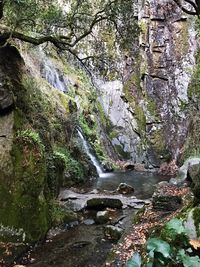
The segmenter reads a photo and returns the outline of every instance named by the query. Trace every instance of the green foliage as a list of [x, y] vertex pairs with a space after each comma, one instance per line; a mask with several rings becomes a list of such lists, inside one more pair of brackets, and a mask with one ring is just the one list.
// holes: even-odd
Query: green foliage
[[127, 263], [126, 267], [169, 267], [174, 266], [195, 267], [200, 266], [200, 258], [197, 256], [191, 256], [190, 253], [194, 253], [189, 243], [189, 241], [185, 227], [183, 225], [183, 221], [176, 218], [169, 221], [164, 227], [161, 232], [160, 237], [153, 237], [148, 239], [146, 245], [146, 251], [143, 255], [143, 258], [137, 253], [133, 255], [133, 256]]
[[84, 172], [83, 167], [78, 161], [73, 158], [68, 150], [63, 148], [58, 148], [54, 151], [53, 156], [55, 164], [56, 167], [61, 170], [65, 177], [66, 178], [62, 177], [62, 186], [66, 185], [71, 181], [75, 182], [79, 182], [83, 180], [84, 176]]
[[162, 240], [155, 238], [150, 238], [147, 242], [147, 250], [148, 252], [151, 257], [154, 257], [154, 255], [160, 255], [161, 253], [161, 256], [167, 259], [170, 258], [171, 249], [169, 244], [166, 242]]
[[125, 267], [140, 267], [142, 263], [140, 254], [137, 252], [136, 252], [130, 260], [126, 263]]
[[61, 6], [57, 5], [55, 1], [45, 0], [25, 0], [27, 1], [22, 0], [12, 1], [14, 0], [5, 1], [4, 12], [4, 23], [8, 26], [16, 30], [20, 30], [24, 32], [36, 32], [46, 34], [55, 26], [62, 23], [64, 19], [64, 15], [62, 11]]
[[17, 131], [17, 139], [23, 140], [23, 141], [27, 143], [28, 142], [33, 144], [37, 144], [40, 148], [42, 152], [43, 152], [45, 148], [40, 138], [38, 133], [31, 129], [25, 129], [27, 130]]
[[177, 261], [182, 262], [184, 267], [199, 267], [200, 265], [200, 258], [197, 256], [188, 256], [185, 251], [186, 250], [182, 249], [178, 251], [177, 256]]
[[73, 221], [77, 220], [77, 216], [74, 212], [66, 210], [65, 208], [61, 206], [59, 202], [53, 199], [50, 205], [51, 215], [51, 219], [52, 223], [54, 226], [59, 225]]
[[[198, 238], [200, 235], [200, 206], [196, 206], [198, 207], [195, 207], [193, 213], [193, 217], [197, 233]], [[200, 186], [198, 187], [199, 191], [198, 189], [198, 195], [197, 195], [199, 199]]]

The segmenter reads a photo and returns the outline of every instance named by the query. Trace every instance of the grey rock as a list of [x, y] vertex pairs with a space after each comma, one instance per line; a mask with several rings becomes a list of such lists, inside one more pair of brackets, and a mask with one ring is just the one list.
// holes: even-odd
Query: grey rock
[[108, 223], [109, 217], [109, 212], [107, 211], [98, 211], [96, 215], [96, 219], [95, 219], [97, 223], [102, 224], [106, 223], [107, 221]]
[[188, 169], [188, 173], [187, 174], [189, 177], [186, 178], [190, 178], [195, 185], [200, 184], [200, 162], [197, 164], [189, 165]]
[[154, 197], [153, 195], [152, 204], [154, 209], [157, 210], [172, 211], [176, 210], [181, 207], [182, 201], [181, 197], [177, 196], [165, 195], [155, 195]]
[[177, 178], [178, 179], [183, 181], [187, 178], [187, 174], [190, 167], [190, 170], [193, 170], [191, 169], [193, 165], [197, 165], [200, 164], [200, 158], [198, 157], [192, 157], [194, 158], [190, 158], [184, 162], [184, 164], [179, 168], [179, 172]]
[[131, 186], [125, 183], [120, 183], [117, 189], [117, 192], [121, 194], [129, 194], [134, 192], [134, 188]]
[[95, 224], [95, 221], [92, 219], [87, 219], [83, 221], [83, 224], [87, 225], [91, 225]]
[[152, 203], [153, 207], [155, 210], [172, 211], [176, 210], [180, 207], [182, 203], [182, 199], [181, 196], [178, 196], [174, 193], [173, 195], [174, 190], [172, 190], [177, 188], [176, 187], [172, 188], [172, 186], [171, 186], [168, 188], [169, 185], [165, 183], [160, 183], [160, 184], [157, 188], [152, 197]]
[[122, 235], [123, 231], [124, 230], [120, 228], [115, 226], [109, 225], [107, 225], [104, 229], [104, 234], [107, 239], [115, 240], [119, 240]]
[[14, 98], [12, 92], [6, 87], [9, 87], [5, 84], [0, 83], [0, 112], [10, 108], [14, 103]]
[[200, 225], [195, 223], [194, 217], [195, 209], [199, 209], [199, 207], [196, 207], [192, 209], [188, 214], [186, 219], [184, 223], [185, 228], [186, 228], [189, 239], [196, 239], [200, 240], [199, 233], [200, 229]]

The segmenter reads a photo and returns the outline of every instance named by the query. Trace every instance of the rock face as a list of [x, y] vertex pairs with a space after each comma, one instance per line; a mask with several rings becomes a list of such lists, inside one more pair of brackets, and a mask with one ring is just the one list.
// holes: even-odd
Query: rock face
[[[29, 56], [23, 54], [23, 57], [16, 48], [8, 45], [7, 47], [0, 48], [0, 167], [1, 171], [0, 176], [0, 200], [1, 204], [0, 215], [0, 240], [11, 242], [18, 242], [19, 236], [24, 242], [35, 241], [43, 238], [53, 221], [56, 221], [56, 215], [54, 203], [52, 201], [57, 195], [61, 185], [71, 184], [82, 181], [92, 174], [89, 161], [79, 147], [74, 145], [71, 151], [68, 149], [74, 128], [73, 119], [77, 110], [72, 108], [74, 104], [71, 98], [55, 89], [41, 77], [40, 71], [35, 69], [37, 60], [41, 63], [36, 54], [34, 57], [34, 64], [31, 60], [31, 54], [34, 51], [29, 50]], [[13, 231], [17, 233], [15, 241], [5, 233]], [[59, 150], [65, 146], [65, 151]]]
[[187, 118], [189, 114], [187, 107], [189, 103], [188, 92], [188, 88], [195, 63], [195, 59], [196, 43], [193, 19], [185, 15], [179, 8], [173, 0], [162, 0], [156, 1], [152, 0], [137, 1], [137, 9], [136, 9], [138, 21], [141, 31], [139, 38], [135, 42], [132, 48], [132, 52], [126, 53], [124, 63], [123, 81], [119, 80], [106, 82], [101, 82], [97, 83], [99, 88], [100, 95], [99, 99], [104, 111], [112, 126], [108, 133], [110, 140], [118, 155], [123, 159], [131, 159], [133, 162], [144, 163], [146, 167], [159, 167], [162, 163], [171, 160], [177, 161], [181, 154], [181, 149], [185, 142], [189, 124]]

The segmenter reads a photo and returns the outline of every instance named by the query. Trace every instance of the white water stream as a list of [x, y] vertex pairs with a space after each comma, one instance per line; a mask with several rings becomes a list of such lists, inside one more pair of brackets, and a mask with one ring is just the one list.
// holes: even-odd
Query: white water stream
[[89, 145], [87, 141], [84, 137], [80, 130], [77, 130], [79, 136], [82, 142], [84, 150], [91, 160], [93, 164], [96, 168], [98, 175], [100, 176], [103, 172], [99, 163], [96, 158], [90, 151]]

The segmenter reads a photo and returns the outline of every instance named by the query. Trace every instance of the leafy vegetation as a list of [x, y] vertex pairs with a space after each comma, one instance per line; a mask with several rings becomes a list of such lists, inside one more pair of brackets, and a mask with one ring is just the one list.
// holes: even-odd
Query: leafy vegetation
[[[0, 43], [3, 45], [7, 44], [12, 39], [18, 39], [35, 45], [39, 45], [43, 43], [49, 42], [59, 49], [65, 50], [71, 54], [77, 59], [83, 63], [85, 61], [99, 56], [94, 53], [101, 50], [105, 52], [104, 41], [94, 39], [93, 32], [96, 27], [100, 25], [104, 28], [104, 32], [109, 32], [111, 28], [114, 35], [114, 40], [117, 40], [124, 49], [128, 48], [127, 46], [131, 44], [134, 38], [138, 33], [138, 29], [136, 21], [134, 17], [133, 5], [131, 0], [124, 1], [122, 0], [99, 0], [95, 2], [88, 0], [85, 1], [73, 0], [67, 2], [51, 0], [14, 0], [2, 0], [0, 3], [0, 28], [1, 32], [0, 37]], [[78, 52], [83, 45], [84, 47], [84, 39], [89, 37], [91, 41], [92, 39], [94, 55], [86, 55], [86, 57], [79, 57]]]
[[37, 144], [40, 148], [43, 153], [44, 149], [44, 146], [40, 138], [38, 133], [31, 129], [27, 129], [22, 131], [17, 131], [17, 139], [20, 139], [24, 141], [25, 142], [29, 142], [33, 144]]
[[142, 256], [138, 253], [135, 253], [131, 259], [127, 262], [126, 267], [169, 267], [174, 266], [195, 267], [200, 266], [200, 258], [197, 256], [193, 256], [193, 247], [189, 241], [186, 229], [183, 225], [183, 221], [176, 218], [169, 221], [163, 228], [159, 237], [152, 237], [148, 239], [146, 245], [146, 249]]

